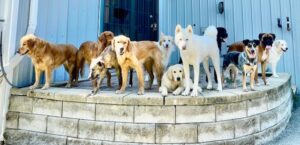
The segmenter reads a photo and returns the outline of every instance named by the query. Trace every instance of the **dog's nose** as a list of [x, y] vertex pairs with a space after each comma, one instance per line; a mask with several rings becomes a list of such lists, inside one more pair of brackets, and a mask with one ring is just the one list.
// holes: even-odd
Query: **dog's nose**
[[177, 77], [177, 81], [180, 81], [182, 79], [179, 77]]
[[255, 49], [254, 51], [252, 48], [251, 53], [255, 53]]
[[186, 46], [183, 46], [182, 49], [185, 50], [186, 50]]
[[19, 49], [16, 53], [20, 54], [20, 50]]
[[166, 48], [170, 47], [168, 46], [170, 45], [166, 44]]
[[123, 52], [124, 50], [124, 48], [120, 48], [120, 51]]
[[286, 52], [288, 49], [289, 48], [286, 48]]

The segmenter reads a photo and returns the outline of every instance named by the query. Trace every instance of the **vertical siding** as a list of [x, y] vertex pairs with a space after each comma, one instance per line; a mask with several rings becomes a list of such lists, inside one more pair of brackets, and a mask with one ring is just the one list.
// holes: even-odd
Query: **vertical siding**
[[[86, 41], [97, 41], [99, 23], [98, 18], [99, 14], [98, 9], [100, 5], [98, 0], [89, 0], [88, 2], [84, 0], [63, 0], [65, 1], [57, 0], [44, 0], [39, 2], [39, 7], [38, 24], [36, 34], [46, 40], [55, 43], [67, 43], [75, 45], [78, 48], [80, 44]], [[56, 82], [64, 81], [68, 79], [68, 75], [63, 67], [61, 66], [54, 71], [53, 76], [53, 81]]]
[[[300, 78], [296, 74], [300, 72], [299, 59], [296, 58], [300, 54], [297, 48], [295, 47], [299, 45], [300, 36], [299, 35], [300, 31], [296, 25], [300, 23], [297, 10], [300, 6], [298, 0], [177, 0], [171, 2], [167, 0], [160, 0], [160, 31], [165, 32], [171, 32], [170, 35], [174, 35], [175, 24], [180, 24], [184, 27], [189, 24], [195, 24], [194, 31], [199, 35], [204, 28], [212, 24], [218, 26], [225, 26], [229, 34], [228, 44], [245, 39], [258, 39], [258, 34], [262, 32], [270, 32], [275, 33], [278, 39], [283, 39], [287, 41], [290, 49], [281, 59], [278, 65], [278, 72], [287, 72], [293, 75], [292, 83], [296, 84], [300, 88]], [[225, 6], [225, 10], [224, 14], [219, 14], [217, 11], [217, 5], [219, 1], [224, 1]], [[286, 30], [286, 17], [289, 16], [291, 20], [292, 31], [290, 32]], [[172, 55], [172, 63], [176, 63], [178, 60], [178, 52], [175, 51], [176, 55]], [[279, 28], [277, 25], [277, 17], [282, 19], [283, 28]], [[171, 14], [171, 18], [166, 15]], [[173, 6], [167, 9], [171, 5]], [[222, 48], [226, 51], [226, 49]]]

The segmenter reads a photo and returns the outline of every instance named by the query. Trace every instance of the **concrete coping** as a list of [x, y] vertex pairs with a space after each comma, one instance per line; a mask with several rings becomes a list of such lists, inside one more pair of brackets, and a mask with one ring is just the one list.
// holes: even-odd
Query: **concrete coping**
[[226, 89], [221, 92], [214, 90], [204, 90], [198, 97], [182, 96], [176, 96], [170, 95], [166, 97], [162, 97], [160, 93], [152, 91], [146, 91], [145, 95], [139, 96], [136, 94], [136, 90], [132, 89], [128, 89], [124, 94], [115, 94], [115, 90], [107, 91], [101, 91], [97, 94], [93, 96], [89, 96], [91, 89], [73, 88], [52, 87], [47, 90], [41, 90], [39, 89], [32, 91], [27, 88], [16, 89], [16, 88], [11, 89], [12, 96], [26, 96], [34, 98], [41, 98], [45, 99], [54, 100], [76, 102], [86, 103], [107, 104], [130, 105], [147, 105], [151, 106], [164, 105], [189, 105], [194, 106], [199, 105], [222, 104], [231, 103], [260, 98], [264, 97], [272, 93], [284, 90], [290, 88], [291, 75], [287, 74], [280, 74], [280, 78], [268, 78], [270, 85], [266, 86], [262, 84], [256, 87], [256, 91], [244, 92], [243, 93], [242, 88], [230, 89]]

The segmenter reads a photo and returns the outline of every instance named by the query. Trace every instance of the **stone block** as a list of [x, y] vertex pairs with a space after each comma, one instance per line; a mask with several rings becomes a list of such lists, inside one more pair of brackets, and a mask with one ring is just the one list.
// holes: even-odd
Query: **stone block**
[[90, 121], [80, 120], [79, 122], [79, 126], [78, 137], [81, 138], [87, 139], [102, 140], [113, 141], [114, 139], [114, 123], [112, 122], [102, 122]]
[[176, 123], [189, 123], [206, 122], [214, 122], [215, 120], [215, 106], [211, 105], [209, 106], [176, 106]]
[[58, 118], [56, 117], [48, 117], [47, 128], [47, 133], [58, 135], [74, 137], [77, 137], [78, 121], [77, 119]]
[[25, 96], [11, 96], [10, 98], [9, 111], [19, 112], [28, 113], [32, 113], [32, 105], [33, 99], [29, 97]]
[[175, 107], [173, 106], [135, 106], [135, 113], [134, 122], [137, 123], [175, 123]]
[[26, 130], [34, 131], [39, 132], [46, 132], [46, 122], [47, 116], [41, 115], [25, 114], [19, 114], [19, 129]]
[[63, 117], [73, 118], [84, 119], [91, 120], [95, 120], [95, 104], [82, 103], [68, 102], [63, 102]]
[[247, 116], [246, 103], [246, 101], [243, 101], [243, 102], [227, 104], [224, 104], [216, 105], [216, 120], [219, 121], [235, 119], [239, 118], [243, 118]]
[[73, 138], [68, 138], [67, 141], [67, 145], [102, 145], [102, 141], [92, 140], [81, 139]]
[[109, 105], [97, 104], [96, 107], [96, 120], [102, 121], [106, 121], [123, 122], [133, 122], [133, 118], [134, 106], [115, 105]]
[[157, 124], [156, 129], [156, 143], [197, 143], [197, 125], [195, 124], [178, 124], [174, 125], [168, 124]]
[[120, 142], [140, 143], [155, 143], [155, 125], [153, 124], [139, 124], [121, 123], [116, 123], [115, 130], [115, 141]]
[[253, 99], [253, 100], [251, 99], [247, 101], [248, 111], [248, 116], [251, 116], [262, 113], [267, 111], [268, 109], [267, 105], [268, 103], [267, 97], [262, 97], [264, 98]]
[[260, 126], [259, 117], [250, 117], [252, 118], [247, 118], [239, 120], [234, 121], [235, 129], [235, 136], [236, 138], [245, 136], [254, 134], [260, 131]]
[[57, 101], [45, 99], [34, 99], [33, 102], [33, 113], [38, 114], [54, 116], [61, 116], [62, 112], [62, 101]]
[[198, 125], [198, 141], [202, 143], [203, 142], [209, 142], [213, 141], [224, 140], [233, 139], [234, 137], [234, 124], [231, 120], [230, 122], [229, 121], [227, 122], [206, 123], [202, 123]]

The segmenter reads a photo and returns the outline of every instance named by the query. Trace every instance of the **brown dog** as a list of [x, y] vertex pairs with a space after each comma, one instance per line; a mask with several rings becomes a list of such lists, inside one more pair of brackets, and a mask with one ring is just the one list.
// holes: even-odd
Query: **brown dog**
[[[259, 33], [259, 37], [260, 43], [258, 49], [257, 56], [258, 54], [258, 63], [260, 63], [261, 64], [262, 78], [264, 82], [265, 86], [266, 85], [268, 84], [266, 78], [266, 73], [267, 61], [269, 57], [269, 51], [272, 47], [272, 45], [276, 37], [276, 35], [272, 33], [261, 33], [260, 35]], [[236, 51], [241, 52], [245, 51], [244, 50], [245, 45], [241, 42], [238, 42], [231, 45], [230, 46], [228, 50], [228, 52]], [[258, 69], [256, 69], [255, 78], [255, 82], [258, 83]]]
[[148, 74], [149, 72], [150, 80], [148, 88], [149, 89], [151, 89], [154, 77], [153, 71], [153, 67], [154, 68], [157, 78], [159, 87], [161, 84], [161, 80], [163, 73], [164, 68], [162, 62], [162, 53], [158, 47], [154, 42], [149, 41], [131, 42], [129, 38], [125, 36], [121, 35], [114, 38], [112, 43], [112, 47], [113, 49], [116, 53], [118, 62], [122, 70], [122, 86], [120, 90], [116, 91], [117, 94], [122, 93], [125, 91], [127, 84], [128, 72], [130, 68], [132, 68], [136, 70], [138, 79], [139, 87], [138, 95], [140, 95], [144, 94], [144, 81], [143, 64]]
[[76, 51], [77, 51], [76, 47], [72, 45], [56, 44], [52, 44], [46, 41], [39, 38], [32, 34], [29, 34], [22, 37], [20, 43], [20, 47], [18, 51], [18, 53], [22, 55], [26, 55], [26, 54], [31, 58], [33, 63], [35, 67], [35, 81], [34, 85], [31, 86], [30, 89], [34, 89], [38, 87], [40, 80], [40, 76], [43, 71], [45, 71], [46, 75], [46, 82], [42, 89], [46, 89], [50, 87], [50, 83], [52, 75], [52, 71], [56, 68], [63, 64], [66, 70], [68, 71], [69, 75], [69, 79], [68, 83], [65, 87], [71, 87], [74, 76], [73, 76], [75, 69], [76, 55]]
[[80, 73], [82, 77], [84, 74], [84, 64], [86, 63], [90, 65], [91, 63], [91, 59], [94, 58], [98, 57], [107, 46], [111, 45], [111, 42], [114, 36], [114, 34], [113, 33], [109, 31], [106, 31], [102, 33], [101, 34], [98, 38], [98, 42], [93, 42], [89, 41], [82, 43], [77, 53], [76, 71], [75, 82], [77, 85], [78, 81], [79, 73]]
[[[101, 85], [104, 78], [107, 77], [107, 83], [109, 87], [111, 86], [110, 77], [110, 73], [106, 73], [109, 71], [108, 69], [114, 68], [118, 77], [119, 83], [119, 87], [121, 87], [122, 83], [121, 69], [119, 65], [117, 60], [116, 53], [113, 51], [111, 46], [108, 46], [101, 54], [99, 57], [95, 58], [93, 58], [91, 63], [90, 66], [90, 71], [89, 78], [92, 80], [93, 88], [92, 94], [96, 94], [100, 88]], [[99, 80], [98, 78], [99, 76]]]

